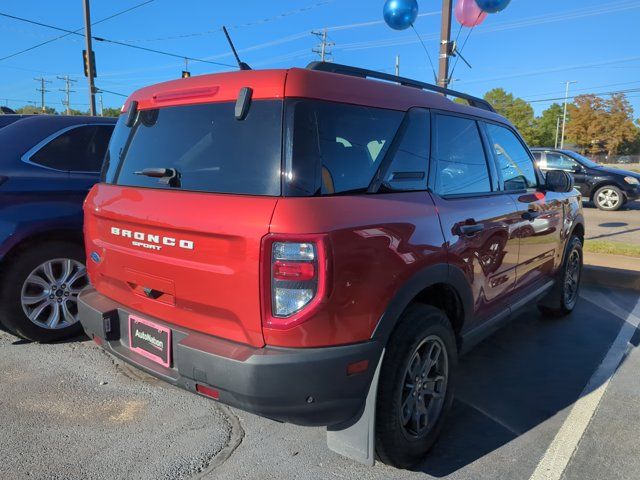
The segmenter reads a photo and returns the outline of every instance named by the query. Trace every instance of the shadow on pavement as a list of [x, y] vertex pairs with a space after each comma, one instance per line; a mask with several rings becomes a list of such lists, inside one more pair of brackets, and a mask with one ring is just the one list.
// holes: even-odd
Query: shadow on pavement
[[[624, 230], [612, 233], [602, 234], [588, 237], [588, 240], [595, 240], [605, 238], [615, 237], [620, 235], [627, 234], [635, 232], [640, 232], [640, 228], [631, 228], [633, 229]], [[614, 228], [618, 226], [613, 224], [599, 224], [600, 227], [610, 228]]]
[[[446, 476], [485, 456], [542, 423], [575, 402], [619, 333], [623, 320], [611, 313], [582, 298], [572, 315], [563, 319], [550, 319], [543, 316], [535, 308], [529, 308], [517, 316], [513, 322], [474, 349], [460, 360], [460, 372], [457, 384], [456, 400], [441, 438], [420, 470], [436, 477]], [[624, 295], [608, 294], [624, 311], [631, 311], [638, 301], [640, 294], [632, 292]]]

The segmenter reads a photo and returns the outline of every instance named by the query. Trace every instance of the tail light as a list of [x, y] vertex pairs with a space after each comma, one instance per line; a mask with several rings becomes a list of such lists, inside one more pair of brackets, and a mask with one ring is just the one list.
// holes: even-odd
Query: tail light
[[264, 267], [263, 271], [264, 277], [267, 281], [263, 283], [265, 306], [263, 323], [266, 328], [285, 329], [293, 327], [307, 320], [314, 309], [322, 300], [324, 295], [327, 272], [327, 266], [325, 238], [321, 236], [290, 239], [267, 237], [264, 246], [263, 255]]

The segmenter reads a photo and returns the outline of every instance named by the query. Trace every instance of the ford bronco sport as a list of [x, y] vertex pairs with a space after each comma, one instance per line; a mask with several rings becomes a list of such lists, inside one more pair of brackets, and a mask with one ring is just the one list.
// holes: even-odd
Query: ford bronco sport
[[[175, 385], [265, 417], [301, 425], [328, 426], [330, 433], [352, 430], [365, 416], [375, 451], [382, 461], [405, 468], [419, 461], [434, 443], [452, 402], [458, 355], [494, 330], [518, 308], [541, 300], [544, 313], [559, 315], [571, 313], [578, 298], [584, 229], [579, 196], [566, 172], [549, 171], [543, 180], [530, 152], [513, 126], [481, 99], [415, 81], [342, 65], [315, 63], [304, 69], [245, 71], [207, 75], [167, 82], [138, 90], [126, 101], [108, 150], [101, 182], [92, 189], [85, 203], [85, 237], [91, 286], [79, 296], [80, 321], [88, 335], [113, 355]], [[454, 104], [443, 93], [464, 98], [470, 105]]]

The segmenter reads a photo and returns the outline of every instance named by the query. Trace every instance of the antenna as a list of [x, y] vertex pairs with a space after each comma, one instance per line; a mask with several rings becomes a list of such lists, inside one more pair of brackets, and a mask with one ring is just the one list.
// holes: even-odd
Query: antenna
[[251, 70], [251, 67], [247, 64], [246, 63], [241, 61], [236, 50], [234, 45], [231, 39], [225, 26], [223, 26], [223, 31], [232, 50], [234, 56], [238, 64], [240, 70]]

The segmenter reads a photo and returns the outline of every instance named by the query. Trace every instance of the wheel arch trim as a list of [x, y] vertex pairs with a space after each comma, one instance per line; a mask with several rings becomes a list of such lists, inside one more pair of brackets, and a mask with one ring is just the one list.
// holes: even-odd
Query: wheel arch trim
[[456, 293], [461, 304], [463, 318], [461, 331], [473, 314], [473, 294], [463, 271], [457, 267], [449, 264], [437, 264], [422, 269], [409, 278], [397, 291], [379, 320], [370, 338], [381, 340], [383, 344], [386, 344], [401, 315], [417, 296], [427, 288], [440, 284], [448, 285]]

